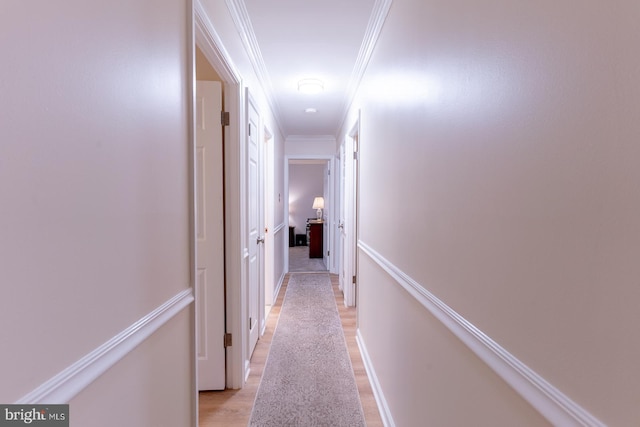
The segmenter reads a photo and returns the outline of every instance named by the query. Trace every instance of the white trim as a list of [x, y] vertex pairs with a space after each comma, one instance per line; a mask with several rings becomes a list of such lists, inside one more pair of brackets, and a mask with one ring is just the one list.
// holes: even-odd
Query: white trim
[[265, 222], [264, 263], [264, 269], [265, 273], [264, 282], [264, 287], [261, 292], [263, 297], [262, 306], [263, 313], [261, 317], [262, 327], [260, 336], [264, 335], [269, 307], [274, 303], [273, 294], [275, 286], [275, 279], [276, 257], [275, 243], [278, 237], [278, 233], [281, 228], [278, 228], [275, 208], [276, 204], [275, 177], [276, 164], [274, 155], [275, 149], [275, 140], [269, 124], [263, 122], [263, 135], [262, 142], [263, 154], [262, 154], [264, 185], [264, 218]]
[[[344, 227], [345, 240], [344, 249], [345, 253], [342, 254], [343, 271], [345, 276], [341, 281], [344, 294], [344, 300], [345, 306], [350, 307], [357, 306], [357, 300], [356, 289], [358, 277], [357, 251], [358, 229], [358, 222], [359, 218], [358, 207], [359, 199], [358, 195], [359, 187], [359, 167], [357, 153], [359, 149], [361, 139], [360, 136], [361, 113], [359, 109], [356, 118], [348, 133], [345, 138], [345, 187], [345, 194], [342, 196], [345, 210]], [[336, 228], [336, 237], [340, 239], [340, 234]], [[351, 280], [354, 276], [356, 279], [356, 284]]]
[[356, 333], [356, 340], [363, 362], [379, 411], [384, 427], [395, 427], [395, 423], [378, 379], [361, 334], [359, 328]]
[[281, 110], [274, 92], [270, 77], [266, 66], [245, 5], [243, 0], [227, 0], [225, 1], [233, 21], [257, 78], [262, 88], [268, 103], [274, 113], [273, 118], [281, 134], [283, 134], [281, 125], [278, 118]]
[[[188, 0], [190, 11], [189, 18], [188, 61], [187, 65], [188, 73], [188, 86], [191, 91], [188, 104], [189, 108], [189, 119], [188, 144], [189, 162], [188, 166], [189, 176], [188, 190], [189, 204], [189, 283], [195, 303], [198, 297], [197, 282], [197, 227], [196, 184], [197, 180], [196, 171], [197, 158], [196, 141], [196, 49], [196, 33], [202, 33], [195, 28], [200, 26], [196, 21], [197, 14], [195, 10], [197, 6], [193, 0]], [[191, 365], [190, 370], [191, 378], [191, 426], [199, 427], [199, 392], [198, 381], [199, 377], [197, 344], [199, 328], [197, 320], [197, 304], [194, 304], [194, 308], [191, 313], [189, 326], [190, 338]]]
[[226, 83], [241, 84], [240, 74], [232, 61], [230, 56], [209, 18], [200, 0], [194, 0], [194, 9], [195, 35], [196, 43], [213, 66], [218, 74]]
[[346, 118], [350, 108], [369, 63], [375, 47], [392, 4], [392, 0], [376, 0], [369, 20], [356, 62], [347, 87], [345, 101], [343, 107], [341, 128]]
[[[273, 89], [273, 85], [263, 58], [246, 6], [242, 0], [226, 0], [225, 2], [228, 8], [250, 62], [262, 87], [269, 105], [274, 113], [274, 119], [282, 134], [286, 135], [278, 119], [281, 110]], [[343, 106], [342, 123], [346, 118], [348, 112], [369, 62], [387, 16], [393, 0], [376, 0], [370, 17], [354, 68], [350, 77]], [[342, 122], [336, 132], [341, 128]]]
[[280, 291], [285, 278], [286, 274], [284, 271], [281, 276], [274, 292], [274, 306], [276, 301]]
[[[212, 24], [200, 0], [194, 0], [194, 15], [196, 39], [197, 44], [223, 81], [225, 109], [230, 113], [230, 125], [224, 127], [225, 161], [225, 219], [225, 253], [241, 255], [227, 257], [225, 263], [227, 288], [226, 303], [226, 312], [227, 331], [240, 341], [245, 331], [242, 321], [245, 317], [245, 308], [242, 304], [245, 284], [243, 249], [244, 229], [241, 219], [246, 211], [242, 199], [244, 195], [244, 145], [239, 141], [244, 141], [244, 94], [242, 77]], [[227, 347], [226, 354], [226, 386], [230, 389], [243, 388], [245, 375], [242, 347], [238, 345]]]
[[250, 360], [248, 359], [246, 360], [245, 361], [245, 380], [244, 378], [245, 383], [247, 382], [250, 374]]
[[275, 227], [273, 234], [275, 235], [283, 229], [284, 229], [286, 224], [283, 221], [282, 223]]
[[[334, 174], [329, 175], [326, 189], [327, 193], [328, 207], [324, 211], [327, 217], [325, 224], [327, 228], [327, 248], [332, 254], [329, 258], [325, 255], [323, 259], [329, 264], [327, 266], [330, 272], [331, 268], [335, 263], [334, 259], [336, 251], [333, 248], [334, 237], [331, 231], [335, 226], [333, 222], [333, 214], [336, 204], [336, 197], [334, 193]], [[292, 160], [322, 160], [322, 164], [327, 164], [330, 169], [334, 171], [335, 155], [331, 154], [312, 155], [310, 154], [286, 154], [284, 161], [284, 183], [285, 193], [284, 206], [289, 206], [289, 167]], [[288, 237], [283, 242], [284, 259], [285, 265], [284, 271], [289, 273], [289, 252]], [[289, 226], [289, 215], [286, 214], [285, 228]]]
[[[248, 247], [255, 245], [255, 241], [249, 241], [250, 233], [250, 214], [249, 210], [251, 193], [249, 189], [251, 185], [250, 181], [249, 166], [250, 157], [249, 148], [251, 137], [250, 131], [251, 117], [255, 115], [257, 131], [256, 139], [258, 148], [257, 158], [258, 166], [258, 177], [262, 176], [261, 152], [262, 146], [261, 130], [263, 126], [260, 111], [249, 87], [245, 87], [245, 115], [244, 126], [246, 131], [241, 142], [243, 153], [242, 160], [243, 172], [241, 176], [242, 202], [241, 221], [244, 228], [242, 233], [245, 253], [243, 268], [245, 276], [242, 286], [242, 305], [243, 315], [240, 320], [243, 333], [242, 338], [242, 352], [245, 362], [245, 384], [249, 375], [251, 354], [255, 348], [251, 346], [251, 334], [249, 320], [251, 307], [250, 302], [251, 283], [252, 277], [248, 274], [251, 270], [250, 263], [251, 252]], [[258, 323], [263, 318], [264, 301], [261, 294], [264, 290], [264, 283], [259, 279], [264, 278], [264, 271], [261, 267], [264, 260], [264, 245], [259, 245], [256, 251], [258, 274], [257, 280], [258, 300]], [[258, 186], [258, 228], [258, 238], [264, 228], [264, 216], [261, 208], [263, 204], [262, 195], [263, 189]], [[256, 344], [260, 334], [260, 326], [258, 326]]]
[[226, 4], [244, 47], [257, 76], [261, 81], [261, 83], [267, 83], [270, 81], [268, 71], [265, 63], [254, 31], [251, 22], [248, 12], [243, 1], [239, 0], [226, 0]]
[[192, 289], [188, 289], [179, 293], [106, 342], [15, 402], [17, 404], [63, 404], [68, 402], [90, 384], [122, 359], [156, 331], [167, 323], [178, 313], [191, 304], [194, 300]]
[[394, 279], [494, 371], [498, 375], [543, 416], [554, 425], [571, 426], [582, 426], [605, 427], [605, 424], [596, 418], [515, 357], [484, 333], [456, 312], [368, 245], [359, 240], [358, 248], [389, 274]]

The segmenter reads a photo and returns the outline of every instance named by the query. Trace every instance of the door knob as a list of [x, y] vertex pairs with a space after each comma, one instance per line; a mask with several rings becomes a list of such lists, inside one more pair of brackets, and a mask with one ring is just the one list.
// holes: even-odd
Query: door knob
[[260, 237], [258, 237], [257, 240], [257, 244], [264, 243], [265, 241], [264, 236]]

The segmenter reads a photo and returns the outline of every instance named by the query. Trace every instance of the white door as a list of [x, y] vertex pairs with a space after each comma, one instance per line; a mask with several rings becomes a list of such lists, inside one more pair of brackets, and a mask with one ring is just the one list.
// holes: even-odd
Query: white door
[[225, 322], [224, 281], [223, 193], [222, 128], [220, 121], [220, 113], [222, 109], [222, 91], [220, 82], [198, 81], [196, 87], [196, 217], [197, 255], [196, 304], [197, 327], [198, 381], [198, 390], [221, 390], [225, 388], [225, 351], [224, 344]]
[[340, 144], [339, 166], [340, 172], [339, 181], [339, 189], [340, 193], [338, 229], [339, 229], [339, 247], [340, 247], [338, 272], [339, 276], [339, 287], [344, 294], [347, 274], [347, 263], [345, 258], [347, 254], [346, 241], [346, 230], [345, 226], [346, 218], [345, 214], [346, 198], [346, 189], [345, 144]]
[[356, 128], [345, 141], [344, 150], [341, 154], [342, 183], [341, 187], [342, 197], [340, 226], [342, 226], [340, 235], [342, 263], [340, 271], [340, 281], [344, 295], [345, 305], [350, 306], [356, 306], [357, 264], [357, 234], [358, 226], [357, 222], [358, 190], [358, 137], [356, 124]]
[[357, 306], [358, 266], [358, 260], [357, 256], [358, 250], [358, 235], [359, 231], [358, 226], [359, 190], [359, 136], [356, 132], [352, 137], [353, 147], [352, 180], [352, 195], [350, 201], [350, 221], [352, 225], [349, 235], [349, 245], [351, 248], [351, 273], [352, 277], [350, 291], [350, 295], [348, 299], [348, 306]]
[[329, 255], [331, 247], [331, 233], [328, 231], [332, 229], [333, 221], [333, 217], [331, 212], [332, 204], [328, 201], [332, 200], [329, 196], [330, 192], [330, 182], [329, 178], [331, 173], [331, 162], [327, 161], [323, 171], [323, 196], [325, 203], [325, 207], [323, 210], [324, 223], [325, 221], [323, 236], [323, 252], [322, 257], [327, 270], [331, 271], [332, 268]]
[[249, 342], [247, 359], [249, 359], [257, 343], [260, 327], [260, 293], [263, 288], [264, 272], [264, 241], [263, 186], [261, 180], [261, 147], [259, 133], [260, 129], [259, 124], [260, 120], [259, 115], [249, 96], [247, 96], [248, 104], [248, 126], [247, 130], [248, 140], [247, 146], [248, 162], [247, 174], [248, 178], [248, 210], [247, 214], [248, 224], [248, 250], [249, 254], [248, 277], [248, 308]]

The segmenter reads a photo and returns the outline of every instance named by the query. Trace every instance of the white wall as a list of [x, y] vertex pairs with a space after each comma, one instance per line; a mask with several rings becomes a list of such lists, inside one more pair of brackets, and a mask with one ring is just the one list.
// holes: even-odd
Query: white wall
[[[0, 7], [0, 50], [3, 54], [0, 89], [0, 278], [5, 296], [0, 301], [2, 324], [0, 331], [0, 402], [14, 402], [40, 386], [190, 287], [188, 138], [189, 132], [189, 15], [186, 1], [158, 3], [146, 0], [94, 3], [64, 0], [57, 2], [4, 2]], [[90, 413], [107, 415], [121, 409], [119, 425], [189, 425], [192, 420], [192, 350], [189, 308], [160, 324], [160, 329], [86, 389], [81, 388], [71, 403], [71, 425], [85, 425]], [[106, 418], [90, 425], [115, 425]], [[124, 389], [128, 403], [120, 409]], [[171, 407], [170, 416], [157, 417]], [[66, 384], [59, 387], [69, 395]]]
[[316, 157], [319, 156], [334, 156], [337, 148], [335, 137], [319, 136], [291, 136], [286, 138], [285, 145], [285, 155], [295, 158], [304, 158], [310, 156]]
[[410, 278], [417, 287], [433, 295], [588, 412], [608, 425], [634, 425], [640, 423], [640, 374], [636, 366], [640, 356], [639, 322], [640, 232], [640, 165], [639, 122], [640, 90], [637, 82], [640, 60], [634, 53], [640, 42], [640, 9], [632, 2], [598, 3], [546, 2], [394, 1], [346, 126], [350, 126], [361, 108], [361, 241], [382, 257], [360, 249], [359, 328], [396, 425], [542, 425], [547, 423], [414, 297], [380, 266], [385, 262]]

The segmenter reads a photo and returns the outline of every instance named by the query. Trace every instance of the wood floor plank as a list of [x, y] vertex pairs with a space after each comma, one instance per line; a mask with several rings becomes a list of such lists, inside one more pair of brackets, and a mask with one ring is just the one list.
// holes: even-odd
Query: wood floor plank
[[[199, 422], [201, 427], [241, 426], [247, 427], [262, 373], [264, 369], [275, 327], [277, 323], [289, 278], [287, 273], [277, 299], [267, 319], [265, 333], [258, 342], [250, 363], [250, 373], [245, 387], [240, 390], [231, 390], [204, 392], [199, 393]], [[356, 308], [345, 308], [342, 292], [338, 289], [338, 275], [330, 275], [333, 289], [345, 336], [367, 425], [371, 427], [383, 426], [373, 394], [356, 341]]]

